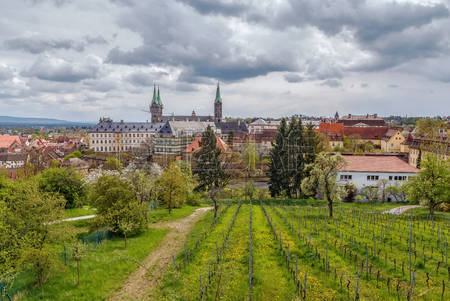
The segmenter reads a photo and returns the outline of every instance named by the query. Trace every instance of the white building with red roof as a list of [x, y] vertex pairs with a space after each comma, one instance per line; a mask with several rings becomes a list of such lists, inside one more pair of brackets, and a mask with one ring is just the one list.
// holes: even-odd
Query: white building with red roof
[[366, 186], [372, 186], [377, 185], [378, 181], [385, 179], [388, 181], [388, 186], [397, 184], [397, 183], [401, 184], [406, 180], [416, 175], [420, 170], [410, 165], [397, 156], [381, 155], [365, 155], [361, 156], [355, 155], [344, 156], [346, 164], [338, 174], [338, 180], [341, 184], [352, 183], [355, 185], [358, 190]]
[[15, 147], [19, 147], [21, 145], [21, 141], [19, 136], [6, 134], [7, 135], [0, 135], [0, 152], [12, 152]]

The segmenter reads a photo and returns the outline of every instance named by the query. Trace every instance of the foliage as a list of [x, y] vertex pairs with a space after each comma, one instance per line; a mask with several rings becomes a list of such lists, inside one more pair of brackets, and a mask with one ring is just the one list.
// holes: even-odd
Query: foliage
[[96, 183], [92, 185], [92, 190], [90, 196], [90, 202], [97, 210], [97, 215], [94, 220], [93, 225], [94, 228], [108, 227], [112, 232], [124, 235], [124, 233], [120, 227], [120, 224], [127, 223], [131, 224], [132, 230], [129, 231], [128, 235], [133, 235], [142, 232], [146, 227], [146, 213], [147, 209], [145, 205], [136, 200], [135, 194], [133, 186], [126, 181], [121, 179], [117, 176], [109, 175], [103, 175]]
[[2, 195], [2, 199], [0, 199], [0, 228], [2, 228], [0, 235], [1, 252], [0, 253], [0, 276], [9, 273], [13, 274], [25, 269], [29, 269], [33, 271], [38, 284], [42, 284], [46, 281], [53, 271], [55, 266], [55, 256], [54, 251], [50, 246], [51, 240], [55, 237], [55, 233], [51, 231], [49, 223], [60, 218], [64, 207], [64, 201], [60, 196], [40, 191], [37, 181], [30, 181], [20, 180], [7, 187], [0, 188], [1, 190], [5, 189], [9, 192]]
[[309, 164], [310, 176], [302, 181], [302, 189], [310, 193], [320, 192], [328, 203], [330, 217], [333, 217], [333, 202], [340, 201], [346, 192], [344, 188], [337, 183], [337, 175], [340, 169], [345, 164], [345, 160], [340, 154], [334, 155], [322, 152], [318, 154], [313, 164]]
[[68, 208], [72, 208], [81, 206], [83, 200], [86, 194], [82, 179], [80, 175], [77, 172], [70, 168], [49, 168], [42, 173], [39, 178], [39, 186], [41, 190], [46, 192], [59, 194], [65, 198], [66, 202], [65, 207]]
[[246, 172], [249, 178], [253, 175], [254, 175], [257, 169], [257, 166], [260, 162], [260, 157], [256, 150], [256, 143], [253, 141], [247, 139], [245, 143], [243, 152], [242, 153], [242, 158], [243, 168]]
[[279, 129], [274, 142], [271, 149], [270, 154], [270, 161], [268, 165], [268, 169], [267, 174], [269, 178], [269, 189], [272, 197], [279, 196], [288, 185], [288, 180], [285, 176], [283, 171], [285, 151], [285, 141], [287, 129], [286, 119], [282, 118]]
[[246, 197], [248, 197], [249, 200], [253, 200], [253, 197], [256, 191], [255, 183], [254, 182], [250, 180], [251, 181], [247, 181], [244, 186], [244, 193]]
[[405, 202], [406, 200], [406, 183], [405, 183], [401, 185], [397, 183], [395, 185], [391, 185], [387, 187], [386, 188], [386, 194], [389, 196], [393, 197], [396, 202]]
[[450, 160], [448, 159], [444, 160], [433, 154], [427, 154], [421, 164], [422, 169], [416, 176], [409, 179], [407, 183], [407, 196], [412, 201], [422, 201], [426, 202], [429, 208], [430, 215], [433, 216], [435, 207], [440, 204], [450, 199]]
[[356, 191], [356, 187], [354, 183], [346, 183], [345, 186], [346, 194], [344, 198], [344, 201], [348, 202], [352, 202], [354, 199]]
[[64, 161], [65, 161], [71, 158], [80, 158], [82, 155], [83, 154], [79, 151], [76, 151], [72, 152], [73, 153], [67, 155], [64, 157]]
[[179, 207], [183, 204], [188, 188], [186, 178], [176, 162], [172, 162], [164, 171], [158, 182], [161, 189], [160, 196], [162, 202], [168, 209], [171, 214], [172, 209]]
[[109, 157], [105, 162], [104, 164], [104, 168], [107, 170], [117, 170], [119, 171], [123, 169], [123, 165], [122, 164], [118, 159], [113, 157]]
[[374, 186], [366, 186], [362, 188], [361, 188], [359, 193], [362, 197], [364, 199], [370, 202], [378, 201], [379, 199], [379, 194], [380, 190], [378, 186], [376, 185], [372, 185]]
[[127, 173], [125, 176], [126, 178], [133, 187], [137, 200], [141, 203], [150, 202], [156, 200], [159, 193], [159, 187], [157, 183], [157, 178], [149, 176], [145, 171], [136, 169]]
[[200, 150], [194, 153], [195, 165], [194, 173], [198, 179], [198, 184], [195, 190], [206, 191], [214, 204], [215, 217], [217, 215], [218, 205], [217, 200], [217, 196], [220, 191], [227, 186], [230, 177], [226, 172], [221, 159], [221, 151], [217, 146], [217, 142], [216, 137], [211, 127], [209, 125], [203, 134], [200, 143]]

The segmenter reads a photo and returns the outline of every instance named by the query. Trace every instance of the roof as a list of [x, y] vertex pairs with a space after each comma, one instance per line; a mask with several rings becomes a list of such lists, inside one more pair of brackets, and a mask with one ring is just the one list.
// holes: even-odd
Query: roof
[[388, 129], [386, 133], [385, 133], [383, 138], [389, 139], [395, 135], [399, 132], [397, 129]]
[[245, 122], [244, 121], [238, 122], [240, 121], [220, 121], [222, 122], [217, 122], [216, 121], [215, 126], [220, 129], [222, 134], [227, 134], [231, 132], [237, 133], [238, 132], [248, 133], [248, 128]]
[[349, 114], [345, 116], [344, 116], [339, 119], [339, 122], [344, 124], [344, 126], [356, 126], [354, 125], [363, 126], [386, 126], [385, 120], [381, 118], [376, 115], [376, 114], [372, 115], [366, 114], [368, 115], [355, 115]]
[[7, 161], [26, 161], [28, 156], [26, 154], [8, 153], [0, 153], [0, 161], [4, 162]]
[[161, 129], [160, 129], [158, 133], [164, 135], [177, 135], [188, 134], [186, 135], [200, 134], [204, 132], [209, 125], [215, 130], [216, 128], [214, 122], [185, 121], [167, 121]]
[[199, 121], [204, 122], [209, 121], [213, 121], [214, 119], [213, 117], [208, 115], [209, 116], [194, 115], [194, 117], [191, 113], [191, 115], [167, 115], [161, 116], [160, 120], [163, 122], [172, 121]]
[[375, 140], [382, 139], [385, 134], [388, 130], [388, 128], [386, 127], [348, 127], [344, 126], [344, 135], [348, 137], [353, 136], [358, 136], [362, 138], [360, 139]]
[[276, 126], [280, 126], [281, 122], [280, 120], [271, 120], [267, 121], [261, 118], [259, 118], [257, 119], [251, 123], [249, 124], [252, 125], [267, 125]]
[[108, 133], [117, 132], [133, 132], [156, 133], [165, 123], [160, 123], [138, 122], [101, 122], [96, 125], [92, 127], [90, 132], [104, 132]]
[[409, 173], [416, 173], [420, 171], [420, 170], [410, 165], [406, 162], [395, 156], [383, 156], [380, 155], [376, 156], [343, 156], [347, 164], [340, 170], [343, 171], [368, 172]]
[[218, 82], [217, 87], [215, 101], [213, 102], [218, 103], [222, 103], [221, 95], [220, 94], [220, 89], [219, 84]]
[[12, 143], [13, 145], [15, 141], [16, 142], [19, 144], [21, 144], [21, 142], [20, 137], [16, 135], [11, 135], [7, 134], [5, 135], [0, 135], [0, 148], [7, 148], [11, 147]]
[[[194, 152], [202, 147], [199, 146], [202, 139], [202, 137], [197, 137], [184, 151], [183, 149], [183, 153], [189, 153]], [[222, 151], [226, 152], [229, 151], [229, 146], [218, 136], [216, 136], [217, 147]]]

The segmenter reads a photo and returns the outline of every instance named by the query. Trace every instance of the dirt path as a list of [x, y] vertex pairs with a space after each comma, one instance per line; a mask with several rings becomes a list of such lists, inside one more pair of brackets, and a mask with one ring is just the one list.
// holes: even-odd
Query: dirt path
[[385, 214], [393, 214], [398, 215], [402, 214], [408, 210], [415, 208], [418, 208], [422, 206], [416, 205], [409, 205], [407, 206], [402, 206], [393, 208], [389, 210], [382, 212]]
[[156, 249], [150, 253], [139, 268], [130, 275], [123, 285], [120, 291], [115, 294], [110, 300], [143, 300], [146, 293], [158, 284], [167, 269], [171, 264], [172, 256], [177, 254], [184, 244], [187, 236], [197, 221], [203, 216], [205, 212], [212, 209], [212, 207], [198, 208], [189, 216], [185, 218], [173, 221], [162, 222], [150, 225], [151, 228], [170, 228], [171, 230]]

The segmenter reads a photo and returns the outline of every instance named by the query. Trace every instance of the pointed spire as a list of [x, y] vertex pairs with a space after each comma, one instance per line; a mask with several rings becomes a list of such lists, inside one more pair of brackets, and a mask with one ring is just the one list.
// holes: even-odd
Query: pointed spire
[[222, 100], [220, 94], [220, 89], [219, 82], [217, 83], [217, 87], [216, 94], [215, 103], [220, 102], [221, 104]]
[[152, 102], [151, 101], [152, 104], [157, 102], [156, 93], [156, 86], [154, 83], [154, 89], [153, 93]]
[[157, 103], [161, 105], [162, 105], [162, 102], [160, 96], [160, 92], [159, 87], [158, 85], [157, 98]]

